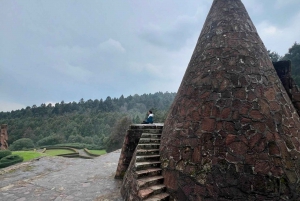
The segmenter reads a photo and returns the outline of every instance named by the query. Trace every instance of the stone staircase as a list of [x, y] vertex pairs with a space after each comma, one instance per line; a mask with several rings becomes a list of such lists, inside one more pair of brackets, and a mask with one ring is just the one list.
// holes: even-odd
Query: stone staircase
[[[166, 191], [165, 185], [163, 184], [164, 180], [162, 173], [160, 158], [160, 141], [164, 124], [159, 123], [155, 124], [132, 124], [125, 138], [121, 153], [118, 167], [115, 178], [123, 179], [123, 183], [121, 189], [121, 194], [124, 200], [125, 201], [160, 201], [169, 200], [169, 195]], [[123, 177], [122, 176], [124, 171], [126, 171]], [[129, 165], [127, 161], [131, 161]]]
[[163, 177], [161, 173], [162, 169], [160, 167], [161, 161], [160, 163], [160, 158], [159, 151], [161, 134], [143, 133], [140, 139], [136, 150], [135, 169], [136, 179], [136, 183], [138, 191], [138, 196], [140, 200], [149, 201], [153, 201], [168, 200], [169, 196], [166, 192], [166, 188], [163, 182]]

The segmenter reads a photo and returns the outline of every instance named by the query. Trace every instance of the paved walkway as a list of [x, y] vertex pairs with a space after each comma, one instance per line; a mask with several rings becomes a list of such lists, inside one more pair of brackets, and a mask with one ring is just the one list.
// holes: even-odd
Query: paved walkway
[[0, 169], [0, 201], [6, 201], [82, 201], [86, 200], [95, 201], [122, 201], [120, 194], [120, 189], [121, 181], [114, 179], [116, 169], [120, 154], [120, 150], [92, 159], [69, 158], [57, 157], [44, 157], [38, 160], [26, 162], [2, 169]]

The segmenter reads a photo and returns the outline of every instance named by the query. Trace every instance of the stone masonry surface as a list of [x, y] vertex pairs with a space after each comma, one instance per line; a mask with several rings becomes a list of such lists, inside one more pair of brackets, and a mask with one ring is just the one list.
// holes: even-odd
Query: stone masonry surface
[[8, 139], [7, 128], [7, 124], [3, 124], [1, 125], [0, 136], [0, 150], [4, 150], [8, 149], [8, 145], [7, 141]]
[[278, 77], [266, 50], [241, 0], [214, 0], [210, 11], [208, 15], [174, 102], [171, 107], [162, 134], [160, 151], [164, 182], [172, 200], [300, 200], [300, 146], [299, 137], [300, 122], [299, 117], [287, 93]]
[[35, 160], [14, 165], [0, 170], [0, 201], [7, 201], [75, 201], [93, 200], [100, 201], [121, 201], [120, 189], [121, 181], [113, 179], [117, 167], [118, 159], [120, 154], [120, 150], [92, 159], [66, 158], [60, 157], [45, 157]]

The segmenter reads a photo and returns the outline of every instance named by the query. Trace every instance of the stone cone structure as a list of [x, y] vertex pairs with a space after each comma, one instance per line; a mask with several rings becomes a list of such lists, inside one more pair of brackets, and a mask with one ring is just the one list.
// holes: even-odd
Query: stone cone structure
[[278, 77], [266, 50], [241, 0], [214, 0], [176, 97], [170, 109], [162, 134], [160, 150], [164, 181], [171, 200], [300, 200], [300, 187], [299, 183], [300, 173], [300, 149], [299, 136], [300, 122], [299, 117], [291, 101]]

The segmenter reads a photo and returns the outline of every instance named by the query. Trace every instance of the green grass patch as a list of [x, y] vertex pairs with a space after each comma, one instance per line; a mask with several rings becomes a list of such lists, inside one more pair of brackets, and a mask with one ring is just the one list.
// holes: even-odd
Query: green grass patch
[[106, 154], [106, 151], [104, 150], [89, 150], [89, 152], [93, 154], [100, 155]]
[[29, 160], [43, 156], [45, 156], [45, 154], [39, 152], [33, 151], [13, 151], [12, 153], [13, 155], [17, 155], [23, 157], [24, 159], [24, 161], [29, 161]]
[[73, 151], [65, 149], [49, 149], [51, 150], [47, 150], [46, 149], [45, 154], [52, 156], [56, 156], [62, 154], [69, 154], [74, 153]]

